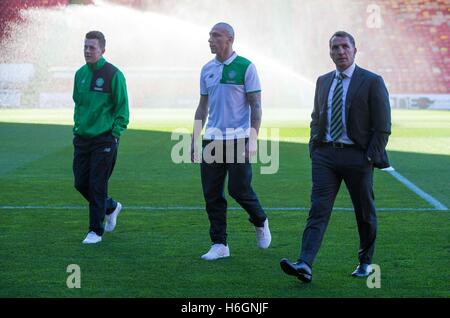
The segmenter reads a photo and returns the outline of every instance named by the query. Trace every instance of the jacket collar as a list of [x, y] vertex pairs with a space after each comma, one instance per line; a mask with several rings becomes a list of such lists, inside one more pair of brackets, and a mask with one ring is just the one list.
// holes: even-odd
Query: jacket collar
[[98, 70], [103, 67], [106, 62], [105, 58], [103, 56], [94, 64], [87, 64], [90, 70], [94, 71]]
[[341, 73], [345, 74], [346, 78], [347, 78], [351, 79], [354, 72], [356, 68], [356, 66], [355, 62], [345, 70], [342, 72], [339, 72], [337, 69], [335, 72], [336, 76], [337, 76]]

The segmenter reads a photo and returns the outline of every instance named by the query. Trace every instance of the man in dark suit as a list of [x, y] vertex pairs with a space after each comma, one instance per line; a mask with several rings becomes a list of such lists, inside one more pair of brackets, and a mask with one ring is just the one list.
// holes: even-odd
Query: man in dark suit
[[357, 50], [353, 36], [341, 31], [334, 33], [329, 42], [330, 55], [336, 66], [336, 70], [319, 77], [316, 85], [314, 105], [311, 124], [310, 155], [312, 162], [312, 181], [311, 206], [306, 226], [303, 233], [301, 251], [298, 261], [294, 263], [285, 258], [279, 263], [284, 273], [297, 277], [300, 281], [308, 282], [312, 281], [312, 264], [320, 247], [330, 217], [334, 202], [343, 179], [350, 194], [356, 216], [360, 241], [359, 264], [351, 276], [368, 276], [371, 271], [371, 264], [374, 251], [377, 227], [377, 220], [374, 202], [373, 187], [373, 167], [384, 168], [389, 166], [387, 155], [385, 150], [391, 130], [391, 122], [389, 96], [382, 77], [357, 66], [354, 61]]

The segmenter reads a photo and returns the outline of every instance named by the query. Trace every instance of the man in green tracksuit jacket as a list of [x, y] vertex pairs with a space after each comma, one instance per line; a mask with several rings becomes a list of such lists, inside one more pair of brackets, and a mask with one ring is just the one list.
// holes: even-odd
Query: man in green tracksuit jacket
[[111, 175], [115, 164], [120, 137], [127, 127], [129, 120], [129, 113], [126, 83], [123, 73], [103, 58], [105, 50], [105, 37], [100, 31], [91, 31], [86, 34], [84, 49], [86, 64], [76, 72], [74, 82], [73, 99], [75, 103], [73, 136], [74, 152], [73, 169], [75, 180], [75, 187], [89, 203], [89, 231], [83, 243], [90, 244], [101, 242], [104, 231], [109, 232], [113, 231], [116, 225], [117, 217], [123, 206], [108, 196], [108, 180]]

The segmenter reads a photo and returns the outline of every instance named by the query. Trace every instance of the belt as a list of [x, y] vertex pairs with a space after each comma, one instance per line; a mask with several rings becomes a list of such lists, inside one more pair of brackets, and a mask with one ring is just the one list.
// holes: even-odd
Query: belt
[[330, 146], [334, 148], [342, 149], [345, 148], [354, 148], [358, 146], [355, 144], [349, 144], [338, 142], [332, 141], [330, 142], [324, 142], [323, 145]]

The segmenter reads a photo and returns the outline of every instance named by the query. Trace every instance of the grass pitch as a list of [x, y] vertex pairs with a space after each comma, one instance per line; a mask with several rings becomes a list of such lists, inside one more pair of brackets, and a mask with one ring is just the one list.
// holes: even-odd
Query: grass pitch
[[[70, 112], [55, 110], [0, 110], [0, 267], [0, 297], [225, 297], [277, 298], [286, 297], [450, 297], [450, 211], [438, 211], [385, 172], [375, 170], [375, 193], [379, 219], [378, 237], [374, 262], [381, 267], [381, 289], [368, 289], [366, 280], [349, 277], [357, 262], [358, 235], [353, 211], [335, 209], [313, 268], [313, 282], [305, 285], [281, 272], [278, 262], [283, 256], [294, 260], [298, 256], [301, 236], [306, 220], [311, 184], [310, 163], [306, 144], [309, 132], [308, 117], [281, 124], [265, 117], [265, 127], [280, 127], [280, 165], [278, 173], [270, 175], [259, 174], [261, 164], [255, 164], [253, 186], [269, 216], [273, 240], [269, 250], [257, 250], [254, 231], [244, 211], [229, 197], [228, 229], [231, 258], [211, 262], [202, 261], [199, 257], [209, 249], [208, 220], [204, 210], [198, 165], [172, 163], [170, 154], [173, 144], [170, 132], [177, 127], [190, 128], [191, 122], [156, 122], [141, 116], [143, 111], [135, 111], [135, 119], [121, 141], [117, 165], [110, 181], [110, 194], [124, 205], [115, 232], [105, 234], [102, 243], [92, 246], [81, 245], [89, 223], [87, 205], [73, 187]], [[450, 206], [449, 186], [450, 166], [450, 113], [438, 111], [393, 111], [393, 131], [388, 148], [392, 165], [404, 176], [445, 205]], [[81, 289], [69, 289], [66, 285], [68, 264], [78, 264], [81, 269]], [[334, 207], [351, 209], [351, 201], [343, 186]], [[276, 208], [300, 208], [291, 212]]]

